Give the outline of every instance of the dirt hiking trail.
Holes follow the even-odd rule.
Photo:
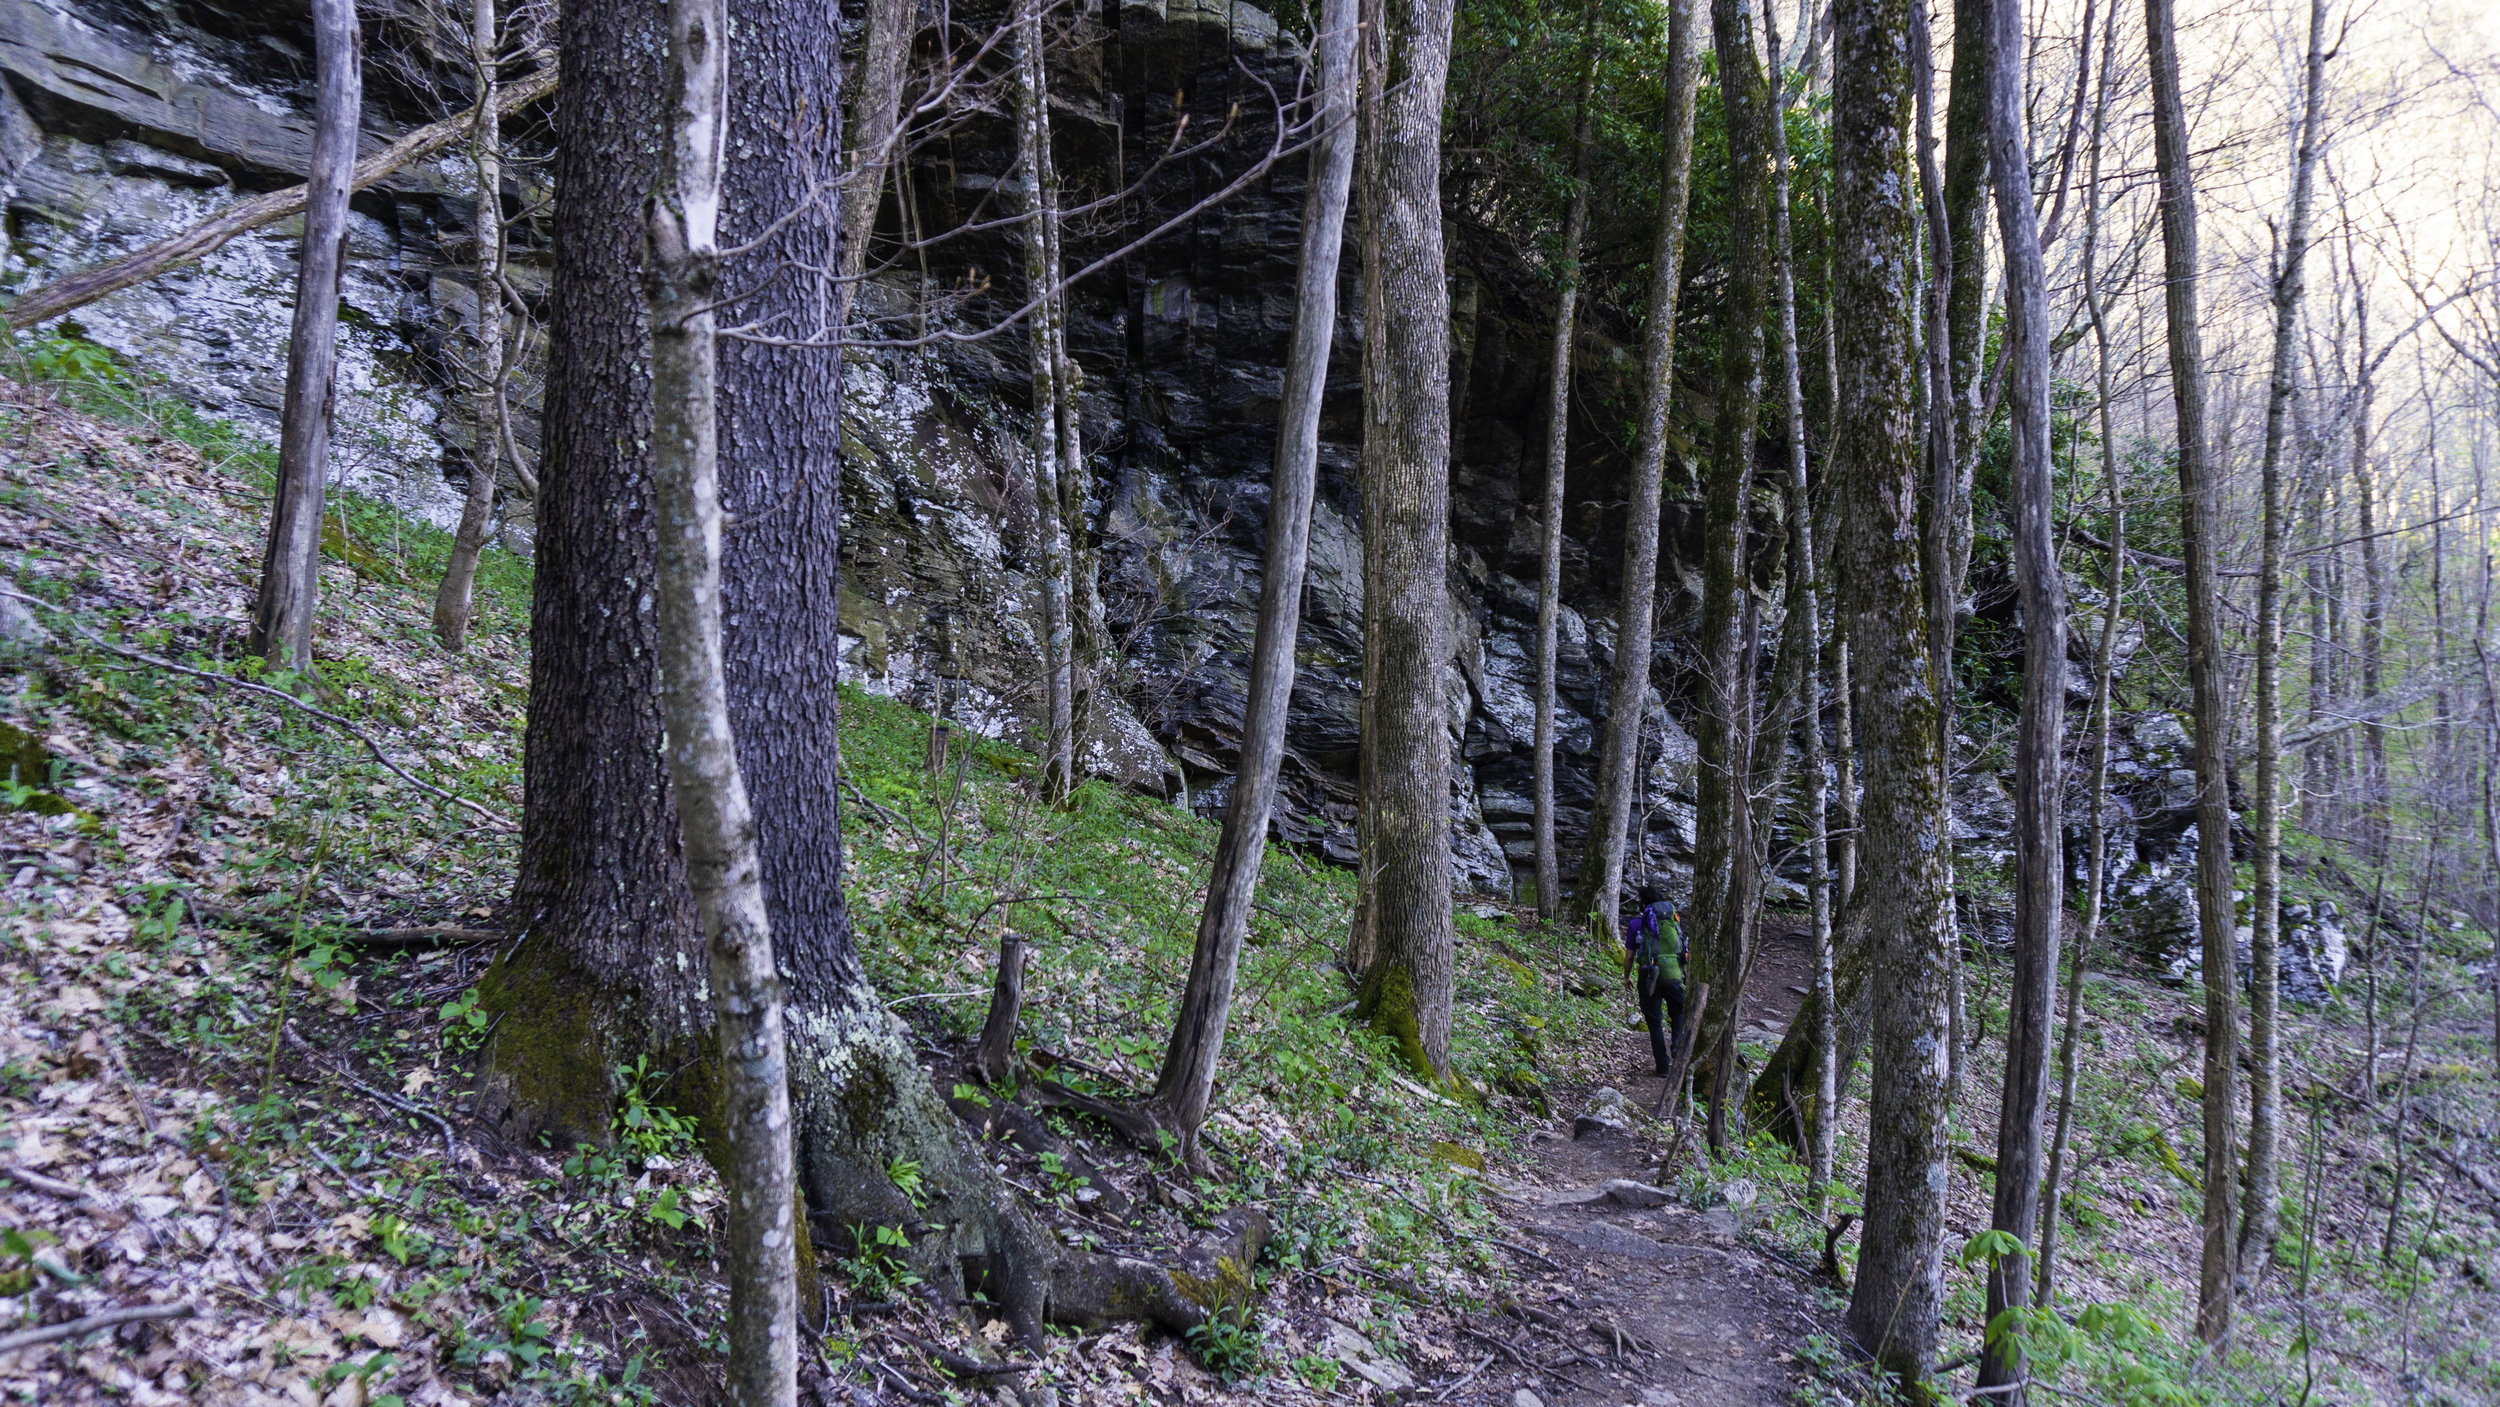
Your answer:
[[[1665,1145],[1640,1132],[1593,1128],[1574,1138],[1569,1121],[1532,1135],[1530,1160],[1514,1176],[1492,1179],[1515,1240],[1550,1264],[1525,1263],[1517,1313],[1466,1327],[1467,1362],[1484,1366],[1446,1402],[1553,1407],[1787,1407],[1812,1372],[1796,1353],[1809,1334],[1835,1331],[1837,1315],[1819,1304],[1817,1275],[1747,1238],[1747,1213],[1725,1205],[1687,1206],[1658,1176]],[[1783,1027],[1801,999],[1806,955],[1801,935],[1766,933],[1739,1025]],[[1614,1087],[1644,1109],[1659,1096],[1644,1034],[1636,1028],[1619,1032]],[[1575,1113],[1591,1105],[1592,1087],[1556,1107]],[[1688,1167],[1696,1153],[1689,1144],[1679,1158]]]

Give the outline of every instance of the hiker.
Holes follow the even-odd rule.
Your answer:
[[[1668,1075],[1672,1052],[1680,1045],[1684,1014],[1683,962],[1687,954],[1679,914],[1656,885],[1644,884],[1638,890],[1641,909],[1623,923],[1626,985],[1635,989],[1648,1034],[1658,1076]],[[1668,1020],[1662,1029],[1661,1012],[1662,1000]]]

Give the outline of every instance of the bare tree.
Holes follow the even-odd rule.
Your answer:
[[[1532,768],[1536,911],[1541,921],[1553,922],[1562,912],[1561,873],[1556,841],[1554,760],[1561,575],[1573,346],[1581,278],[1580,258],[1588,224],[1591,177],[1593,101],[1598,55],[1594,32],[1596,9],[1591,5],[1583,36],[1582,74],[1575,104],[1572,187],[1564,223],[1553,329],[1543,510],[1540,528],[1540,569],[1536,647],[1537,666]]]
[[[1040,577],[1043,691],[1042,786],[1045,799],[1060,801],[1074,788],[1076,767],[1074,630],[1069,546],[1062,481],[1066,468],[1062,453],[1061,381],[1066,373],[1057,287],[1060,271],[1054,256],[1056,182],[1048,178],[1048,86],[1041,15],[1046,0],[1022,0],[1015,19],[1016,107],[1019,183],[1025,218],[1022,234],[1027,285],[1038,306],[1030,318],[1032,446],[1030,489],[1034,506]]]
[[[1834,30],[1835,285],[1842,436],[1832,472],[1844,498],[1833,558],[1852,656],[1857,740],[1865,776],[1859,882],[1871,955],[1873,1076],[1863,1234],[1847,1325],[1884,1368],[1905,1383],[1924,1382],[1932,1363],[1939,1330],[1947,1125],[1945,1108],[1946,892],[1939,821],[1944,772],[1937,728],[1937,681],[1925,647],[1925,598],[1916,544],[1920,473],[1911,313],[1916,265],[1913,198],[1904,179],[1910,161],[1910,0],[1836,0]]]
[[[1784,120],[1789,86],[1784,75],[1775,75],[1780,100],[1769,105],[1766,120],[1773,160],[1771,202],[1776,307],[1780,334],[1784,429],[1788,455],[1789,564],[1803,656],[1798,660],[1804,696],[1803,812],[1805,821],[1814,987],[1826,1029],[1818,1039],[1814,1075],[1814,1108],[1808,1140],[1808,1200],[1819,1216],[1831,1175],[1838,1082],[1829,1024],[1833,1002],[1832,903],[1821,692],[1822,608],[1807,470],[1806,419],[1796,312],[1795,251],[1791,225],[1791,161]],[[1764,0],[1762,11],[1767,52],[1780,53],[1774,0]]]
[[[1391,1039],[1417,1073],[1446,1079],[1454,965],[1449,836],[1451,747],[1444,676],[1448,661],[1449,318],[1439,192],[1441,114],[1454,18],[1454,0],[1384,0],[1381,29],[1366,36],[1365,87],[1377,93],[1378,137],[1363,153],[1366,234],[1364,348],[1365,749],[1372,823],[1365,857],[1374,950],[1363,979],[1359,1015]]]
[[[1317,475],[1320,415],[1336,315],[1337,280],[1355,157],[1353,119],[1356,0],[1326,0],[1313,44],[1321,128],[1306,188],[1294,334],[1289,350],[1276,450],[1267,542],[1238,770],[1211,871],[1188,979],[1155,1090],[1156,1114],[1179,1138],[1183,1155],[1194,1159],[1196,1134],[1209,1108],[1239,961],[1271,821],[1295,674],[1295,653]]]
[[[1572,908],[1576,916],[1611,935],[1617,923],[1635,785],[1641,721],[1649,688],[1662,488],[1673,387],[1675,337],[1691,191],[1692,131],[1701,66],[1691,0],[1666,0],[1668,38],[1658,224],[1650,258],[1650,279],[1642,342],[1642,400],[1626,509],[1623,581],[1606,713],[1602,722],[1596,788]]]
[[[1992,1225],[2024,1249],[1992,1258],[1988,1279],[1988,1320],[2026,1305],[2031,1281],[2027,1252],[2037,1220],[2045,1099],[2061,932],[2063,891],[2063,755],[2066,683],[2066,599],[2055,530],[2056,490],[2051,427],[2051,324],[2047,278],[2033,197],[2025,100],[2025,41],[2020,0],[1994,0],[1989,41],[1991,151],[2004,256],[2012,433],[2013,552],[2025,641],[2023,686],[2016,752],[2015,950],[2002,1092]],[[2003,1390],[2007,1403],[2023,1403],[2023,1360],[2017,1336],[1998,1334],[1982,1352],[1980,1387]]]
[[[508,438],[503,277],[503,233],[499,67],[501,54],[494,0],[473,0],[469,41],[476,91],[469,146],[477,189],[474,340],[478,364],[472,369],[472,454],[463,510],[433,607],[433,624],[438,638],[448,650],[462,650],[474,610],[472,595],[478,558],[490,531],[502,459],[500,449]]]
[[[2108,302],[2101,291],[2099,261],[2103,194],[2101,166],[2115,60],[2116,16],[2104,27],[2098,95],[2092,112],[2086,182],[2084,235],[2080,261],[2083,298],[2093,337],[2095,403],[2109,547],[2099,643],[2094,662],[2092,763],[2086,795],[2090,833],[2084,914],[2067,984],[2059,1053],[2059,1089],[2047,1173],[2042,1190],[2033,1300],[2043,1306],[2053,1304],[2059,1204],[2071,1131],[2077,1079],[2077,1053],[2086,963],[2101,926],[2108,881],[2108,783],[2112,728],[2112,691],[2125,586],[2126,522],[2124,489],[2117,451]]]
[[[2169,345],[2189,623],[2189,669],[2193,704],[2198,843],[2196,884],[2205,1011],[2202,1111],[2204,1144],[2202,1236],[2197,1329],[2207,1343],[2221,1343],[2230,1333],[2235,1294],[2233,1244],[2237,1176],[2235,959],[2226,716],[2222,679],[2220,606],[2214,536],[2215,496],[2206,421],[2207,392],[2199,295],[2197,207],[2179,65],[2173,0],[2146,0]]]
[[[2299,384],[2296,355],[2324,91],[2326,0],[2311,0],[2300,125],[2297,136],[2292,189],[2272,288],[2273,346],[2261,473],[2261,547],[2255,630],[2255,692],[2256,764],[2251,826],[2254,836],[2251,904],[2250,1111],[2244,1198],[2236,1252],[2240,1274],[2254,1274],[2270,1258],[2279,1223],[2279,1158],[2281,1107],[2279,1040],[2281,867],[2281,682],[2285,524],[2284,462]]]
[[[1725,1151],[1727,1091],[1735,1059],[1735,1036],[1759,881],[1754,839],[1751,593],[1748,586],[1749,505],[1764,361],[1763,316],[1771,236],[1767,203],[1769,94],[1757,48],[1753,7],[1744,0],[1712,0],[1712,30],[1729,145],[1728,251],[1719,364],[1719,400],[1704,494],[1703,581],[1698,649],[1706,698],[1699,726],[1694,891],[1688,910],[1697,929],[1696,976],[1711,987],[1709,1007],[1699,1014],[1698,1052],[1707,1050],[1711,1066],[1710,1146]]]
[[[314,136],[281,420],[278,484],[266,541],[249,647],[276,668],[309,671],[319,594],[320,540],[334,404],[338,305],[346,256],[348,201],[360,130],[362,93],[360,31],[352,0],[316,0],[313,11],[316,46],[317,88]]]
[[[781,1002],[756,834],[731,723],[721,630],[715,294],[720,256],[721,170],[729,104],[724,80],[730,36],[727,0],[670,0],[672,99],[660,186],[650,204],[645,278],[652,338],[653,460],[659,548],[656,600],[666,755],[685,848],[686,873],[706,942],[713,1020],[720,1049],[722,1170],[729,1201],[723,1259],[730,1300],[729,1400],[740,1407],[795,1407],[797,1347],[795,1186],[789,1080]]]

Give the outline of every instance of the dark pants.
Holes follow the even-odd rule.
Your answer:
[[[1638,991],[1641,1009],[1650,1040],[1656,1073],[1662,1076],[1668,1072],[1673,1051],[1680,1044],[1684,1018],[1685,992],[1681,981],[1660,980],[1653,972],[1645,971],[1640,976]],[[1666,1020],[1661,1019],[1662,1002]]]

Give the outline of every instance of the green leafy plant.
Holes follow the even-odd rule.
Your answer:
[[[922,1165],[916,1160],[896,1159],[889,1163],[887,1170],[889,1181],[917,1210],[926,1204]]]
[[[854,1224],[850,1228],[854,1245],[854,1254],[836,1260],[844,1275],[861,1294],[880,1300],[891,1300],[921,1281],[904,1257],[911,1244],[908,1235],[898,1226]]]
[[[697,1122],[652,1098],[667,1078],[650,1068],[647,1056],[638,1056],[632,1065],[619,1065],[615,1070],[623,1091],[615,1127],[620,1141],[637,1161],[678,1155],[694,1146]]]
[[[1254,1375],[1264,1359],[1264,1344],[1260,1335],[1243,1314],[1216,1314],[1188,1331],[1187,1342],[1202,1366],[1229,1384]]]

